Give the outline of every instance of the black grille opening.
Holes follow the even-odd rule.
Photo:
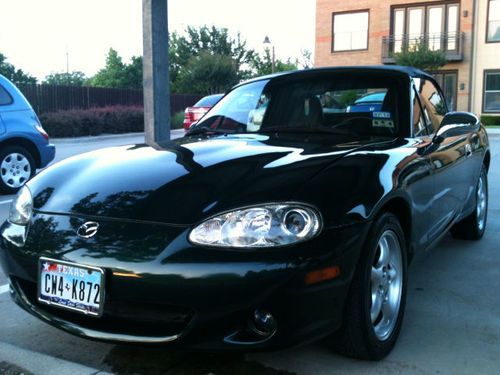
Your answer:
[[[17,278],[15,280],[30,303],[53,316],[81,327],[108,333],[138,336],[163,337],[180,334],[187,326],[193,317],[194,313],[191,309],[168,305],[114,300],[108,296],[105,303],[102,317],[93,317],[60,308],[47,305],[38,301],[36,283]]]

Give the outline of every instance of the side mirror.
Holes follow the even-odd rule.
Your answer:
[[[471,113],[467,112],[448,112],[444,117],[437,132],[436,133],[433,139],[433,143],[439,144],[443,142],[445,138],[450,137],[468,134],[479,130],[480,125],[480,121],[477,116]]]

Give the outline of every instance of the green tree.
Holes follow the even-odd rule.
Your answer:
[[[208,52],[202,52],[200,55],[192,59],[184,69],[180,72],[176,82],[172,85],[172,90],[176,92],[187,93],[211,94],[224,92],[240,81],[239,78],[237,66],[232,58],[228,56],[217,54],[211,54]]]
[[[269,74],[271,74],[273,70],[272,67],[273,64],[270,50],[266,48],[263,56],[259,55],[254,55],[250,64],[252,71],[255,76],[259,76]],[[290,58],[285,61],[279,59],[275,59],[274,66],[274,71],[277,72],[296,70],[298,69],[298,61],[292,61]]]
[[[142,56],[132,56],[131,63],[126,65],[125,67],[126,83],[128,88],[132,88],[141,89],[143,85],[143,60]]]
[[[101,87],[122,88],[126,87],[125,70],[125,65],[122,60],[117,51],[112,48],[110,48],[106,57],[106,62],[105,67],[98,71],[96,75],[90,79],[89,83],[93,86]]]
[[[91,86],[115,88],[142,88],[142,73],[143,69],[142,64],[143,60],[141,56],[132,56],[130,64],[126,64],[116,50],[110,48],[106,57],[106,62],[105,67],[98,71],[96,75],[95,75],[87,81]]]
[[[396,64],[406,66],[412,66],[427,71],[433,71],[437,70],[446,64],[446,55],[444,51],[440,50],[432,50],[425,41],[421,40],[413,44],[409,45],[403,46],[402,51],[394,54],[394,57]]]
[[[37,84],[37,79],[25,72],[20,69],[16,69],[11,63],[7,62],[7,57],[0,52],[0,74],[4,76],[15,84]]]
[[[231,36],[227,28],[218,28],[214,26],[209,27],[205,25],[198,28],[189,26],[182,34],[175,32],[171,33],[169,37],[169,53],[170,77],[173,87],[179,87],[176,83],[184,69],[194,59],[200,56],[209,54],[214,55],[225,56],[231,59],[236,69],[239,80],[249,78],[252,74],[249,68],[249,65],[255,55],[255,51],[247,47],[247,43],[238,32],[235,38]]]
[[[75,86],[83,86],[87,79],[84,73],[79,71],[75,71],[67,73],[65,72],[59,73],[53,73],[45,77],[44,84],[58,85]]]

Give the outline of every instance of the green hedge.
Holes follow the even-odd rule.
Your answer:
[[[174,129],[179,129],[183,128],[184,115],[184,111],[179,111],[172,116],[171,121],[171,128]]]
[[[101,108],[94,108],[86,110],[68,110],[41,114],[40,118],[42,125],[51,137],[67,137],[94,136],[102,134],[117,134],[144,131],[144,115],[143,108],[138,106],[110,106]],[[182,128],[183,124],[184,113],[182,111],[175,114],[172,118],[172,129]]]
[[[481,121],[483,125],[488,126],[495,125],[500,126],[500,116],[488,115],[482,115],[481,117]]]

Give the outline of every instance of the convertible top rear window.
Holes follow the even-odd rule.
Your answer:
[[[260,80],[237,87],[218,103],[213,108],[197,126],[232,132],[298,131],[321,132],[333,132],[363,136],[394,136],[400,134],[399,119],[401,81],[391,76],[379,74],[355,74],[351,73],[281,80]]]

